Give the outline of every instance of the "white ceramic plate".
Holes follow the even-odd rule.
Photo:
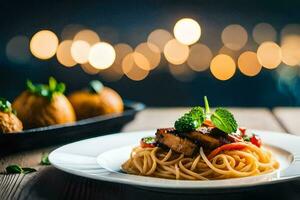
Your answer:
[[[66,172],[81,176],[99,180],[127,184],[150,189],[168,191],[174,192],[195,191],[201,192],[201,190],[249,187],[274,183],[285,181],[300,177],[300,137],[295,136],[284,133],[279,133],[255,130],[253,131],[262,138],[265,147],[271,150],[280,163],[280,169],[274,172],[269,174],[251,177],[221,180],[203,181],[195,181],[173,180],[132,175],[122,173],[120,169],[121,164],[129,158],[130,152],[133,147],[138,145],[141,138],[147,136],[154,136],[155,130],[150,131],[142,131],[126,133],[121,133],[84,140],[66,145],[55,150],[49,156],[50,162],[56,167]]]

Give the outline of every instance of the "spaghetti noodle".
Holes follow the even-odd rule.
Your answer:
[[[256,146],[247,142],[243,142],[244,148],[236,150],[226,150],[218,152],[216,155],[206,155],[202,147],[200,148],[198,153],[194,156],[187,156],[175,152],[171,149],[169,150],[165,150],[159,147],[153,147],[147,148],[137,147],[132,150],[130,157],[122,166],[122,169],[127,173],[138,175],[165,178],[169,179],[192,180],[207,180],[222,179],[244,177],[259,175],[271,172],[279,168],[279,163],[275,160],[270,151]]]

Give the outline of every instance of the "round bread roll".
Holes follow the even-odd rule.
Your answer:
[[[84,119],[101,115],[116,113],[121,113],[124,109],[124,105],[122,99],[118,93],[112,89],[107,87],[103,87],[98,91],[100,92],[93,92],[88,90],[84,90],[75,92],[68,96],[68,98],[73,106],[74,109],[76,114],[77,119]]]
[[[19,117],[23,123],[26,129],[46,126],[52,125],[68,123],[73,122],[76,120],[74,109],[66,97],[62,94],[55,94],[51,100],[44,97],[33,94],[28,91],[24,91],[21,95],[16,98],[12,105],[12,106],[17,112]]]
[[[12,133],[19,132],[23,130],[23,126],[22,123],[14,113],[10,112],[2,112],[1,110],[0,115],[0,133]]]

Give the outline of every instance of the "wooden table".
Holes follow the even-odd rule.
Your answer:
[[[258,187],[254,189],[239,191],[230,190],[225,193],[207,194],[171,194],[151,191],[140,189],[130,186],[97,181],[69,174],[56,169],[51,166],[39,166],[41,154],[54,148],[54,147],[11,155],[0,159],[0,169],[4,168],[8,165],[14,163],[37,168],[38,172],[26,175],[19,174],[13,175],[0,175],[0,200],[11,199],[26,199],[30,200],[41,199],[99,199],[103,200],[108,199],[170,199],[174,200],[191,199],[220,199],[224,200],[239,199],[286,199],[300,199],[300,181],[296,180],[288,183]],[[300,134],[300,108],[276,108],[272,111],[265,108],[231,108],[240,125],[253,128],[281,132],[288,132],[292,134]],[[132,131],[150,129],[154,129],[160,127],[171,127],[174,121],[188,108],[150,108],[138,114],[135,120],[124,127],[123,131]]]

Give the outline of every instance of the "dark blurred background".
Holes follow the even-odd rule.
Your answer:
[[[169,72],[165,61],[142,81],[134,81],[124,76],[118,81],[108,81],[100,75],[90,75],[86,73],[78,66],[67,68],[62,66],[55,57],[48,60],[41,60],[31,55],[27,57],[26,62],[15,62],[7,58],[6,47],[10,39],[18,35],[24,35],[30,39],[37,31],[44,29],[52,30],[59,37],[64,27],[70,24],[79,24],[91,29],[96,30],[102,40],[115,44],[124,42],[134,47],[140,43],[146,41],[149,33],[158,28],[162,28],[172,32],[175,23],[180,19],[186,17],[193,18],[200,24],[202,31],[200,42],[207,44],[215,56],[222,47],[221,33],[223,29],[230,24],[240,24],[248,31],[248,42],[245,48],[256,50],[258,45],[254,43],[251,34],[253,29],[256,24],[263,22],[271,24],[277,32],[277,42],[279,42],[280,31],[288,24],[300,23],[300,1],[284,0],[279,1],[249,0],[240,1],[236,0],[192,0],[130,1],[29,1],[1,1],[0,24],[1,28],[0,35],[0,96],[13,100],[25,87],[26,78],[38,82],[46,82],[51,75],[66,83],[68,92],[84,87],[91,79],[98,79],[119,92],[123,98],[144,102],[147,106],[186,106],[195,105],[202,102],[203,95],[208,95],[212,105],[261,107],[288,106],[300,106],[300,84],[298,66],[290,67],[282,65],[273,70],[263,68],[261,72],[254,77],[245,76],[238,69],[232,78],[226,81],[217,80],[211,73],[209,69],[202,72],[194,72],[187,77],[175,77]],[[280,69],[285,67],[288,72]]]

